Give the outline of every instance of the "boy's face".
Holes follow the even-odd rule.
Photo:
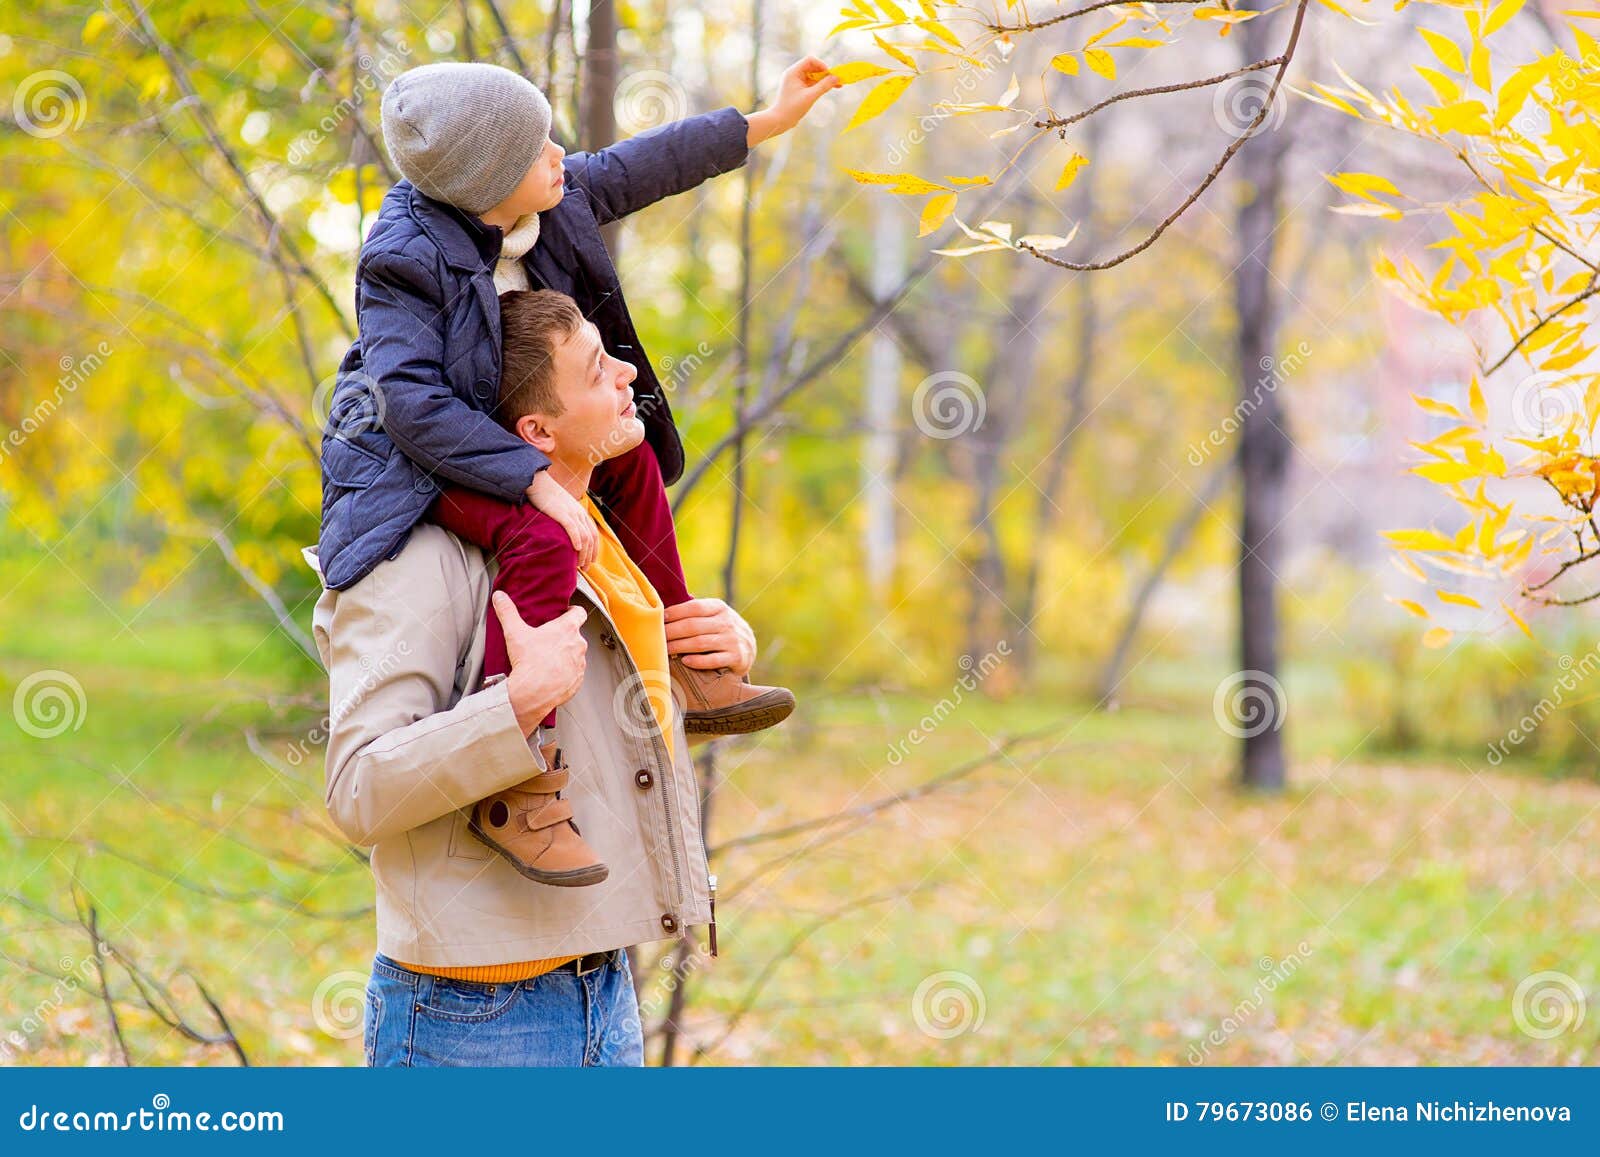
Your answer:
[[[596,327],[588,321],[556,347],[554,357],[555,389],[564,409],[560,415],[527,415],[517,423],[519,434],[550,457],[574,468],[589,468],[634,448],[644,439],[644,425],[636,413],[631,385],[638,373],[633,365],[606,353]]]
[[[559,204],[564,194],[564,149],[553,140],[549,139],[521,182],[501,206],[519,216],[545,211]]]

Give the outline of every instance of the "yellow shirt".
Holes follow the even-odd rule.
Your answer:
[[[664,612],[661,598],[630,557],[587,494],[582,501],[599,528],[599,542],[594,562],[582,572],[597,594],[639,672],[650,708],[664,738],[669,761],[672,757],[672,722],[674,709],[664,627]]]
[[[581,573],[594,589],[640,674],[651,710],[665,737],[669,762],[672,756],[672,701],[661,598],[629,556],[587,494],[582,500],[600,530],[595,562]],[[484,966],[436,967],[402,963],[402,967],[421,973],[482,983],[509,983],[542,975],[578,957],[570,956]]]

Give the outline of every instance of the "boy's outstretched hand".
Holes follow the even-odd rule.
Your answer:
[[[747,147],[753,147],[771,137],[792,129],[811,109],[824,93],[841,86],[839,78],[830,72],[824,61],[809,55],[786,69],[781,80],[778,94],[771,107],[747,115]]]
[[[538,471],[526,492],[531,503],[538,509],[558,522],[566,531],[577,553],[579,569],[587,568],[594,560],[598,545],[598,533],[593,520],[583,506],[563,486],[550,476],[549,469]]]

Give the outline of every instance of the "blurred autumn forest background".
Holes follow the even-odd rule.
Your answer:
[[[671,395],[691,464],[673,494],[692,588],[739,606],[763,640],[762,672],[801,691],[801,710],[778,732],[718,744],[699,760],[725,930],[714,965],[691,937],[635,954],[652,1060],[664,1063],[1594,1063],[1600,1052],[1586,997],[1600,982],[1597,647],[1582,580],[1600,545],[1589,435],[1600,407],[1584,326],[1599,267],[1594,23],[1553,3],[947,4],[542,0],[19,3],[0,17],[0,691],[0,1064],[361,1063],[362,989],[372,950],[369,872],[321,815],[324,685],[308,635],[316,579],[299,557],[318,532],[317,442],[337,362],[353,335],[353,260],[393,174],[376,126],[382,88],[403,69],[438,58],[498,61],[546,88],[563,145],[590,148],[700,110],[758,107],[791,60],[816,52],[849,83],[743,169],[628,219],[609,237],[643,341]]]

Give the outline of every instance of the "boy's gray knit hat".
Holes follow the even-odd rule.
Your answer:
[[[525,177],[548,140],[552,113],[545,95],[532,83],[513,71],[487,63],[444,62],[415,67],[399,75],[388,87],[381,101],[381,123],[385,143],[400,173],[425,195],[473,214],[482,214],[504,200]]]

